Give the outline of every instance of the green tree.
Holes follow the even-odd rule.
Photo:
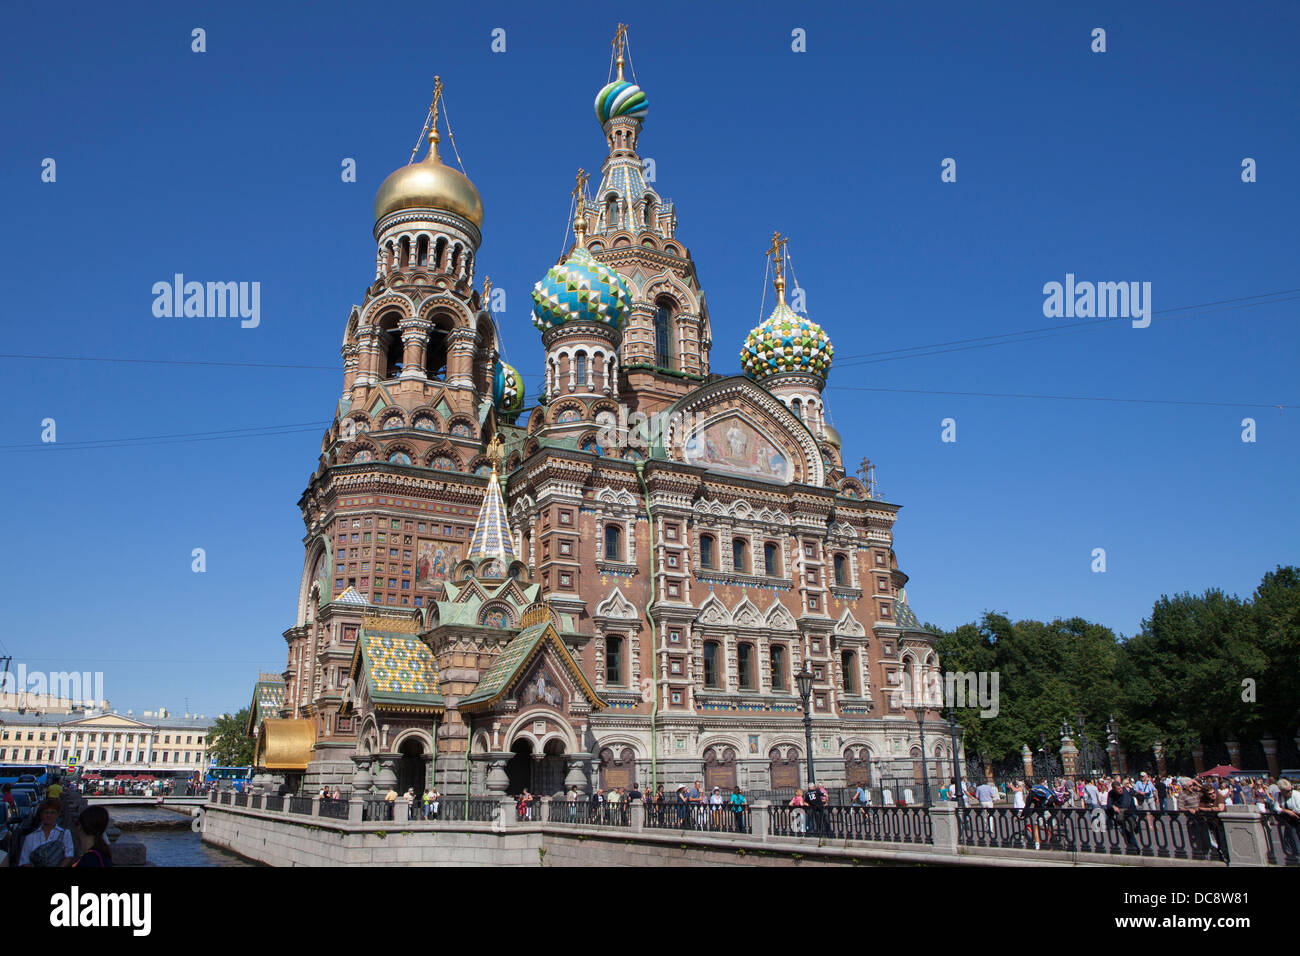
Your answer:
[[[253,763],[254,753],[254,739],[246,734],[246,729],[249,718],[249,708],[244,708],[235,714],[219,716],[208,730],[208,757],[221,766],[249,766]]]

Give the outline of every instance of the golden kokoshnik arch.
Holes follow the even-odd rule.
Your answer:
[[[672,458],[715,471],[758,480],[784,484],[797,483],[820,486],[825,482],[825,466],[816,440],[803,421],[759,385],[737,375],[702,387],[672,406],[667,413],[668,449]]]

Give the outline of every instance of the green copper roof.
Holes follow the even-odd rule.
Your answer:
[[[606,702],[598,696],[549,622],[541,622],[525,628],[511,641],[483,675],[473,693],[461,699],[458,706],[463,709],[494,702],[521,676],[524,669],[542,648],[543,644],[549,640],[553,649],[570,675],[583,690],[595,708],[602,709]]]

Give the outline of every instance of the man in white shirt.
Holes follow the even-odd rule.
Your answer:
[[[1089,779],[1085,784],[1084,789],[1084,803],[1086,808],[1091,809],[1099,806],[1099,792],[1096,783]]]

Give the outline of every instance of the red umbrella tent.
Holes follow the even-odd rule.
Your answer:
[[[1201,774],[1200,776],[1207,777],[1217,777],[1222,778],[1240,774],[1242,771],[1230,765],[1219,765]]]

